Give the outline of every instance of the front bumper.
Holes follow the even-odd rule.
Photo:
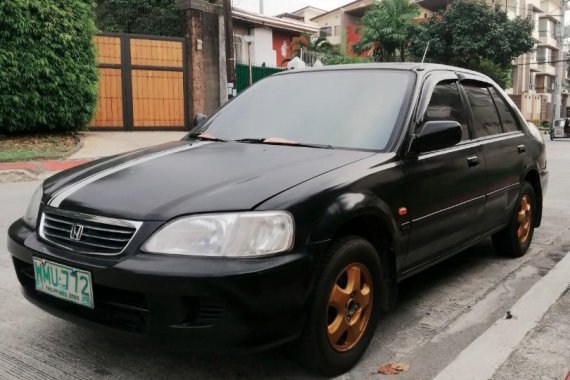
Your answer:
[[[31,231],[23,222],[17,221],[9,229],[8,248],[12,255],[18,279],[28,300],[50,313],[83,325],[109,330],[202,352],[238,352],[266,349],[295,339],[300,333],[305,320],[305,312],[311,289],[315,254],[323,248],[321,244],[308,247],[301,252],[295,252],[262,259],[217,259],[141,254],[132,254],[110,259],[90,257],[57,248],[39,240],[35,231]],[[92,275],[95,309],[90,309],[69,303],[36,291],[32,263],[34,256],[89,271]]]

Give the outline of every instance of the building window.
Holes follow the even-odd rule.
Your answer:
[[[234,55],[235,63],[243,63],[245,62],[243,54],[243,44],[244,46],[243,40],[241,36],[234,36]]]
[[[319,37],[322,38],[331,37],[332,35],[332,27],[330,26],[326,26],[328,27],[324,27],[320,28]]]

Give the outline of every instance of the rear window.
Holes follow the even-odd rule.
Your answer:
[[[503,132],[510,132],[520,130],[520,127],[513,114],[513,110],[511,108],[503,99],[500,95],[494,88],[489,88],[492,94],[496,104],[499,114],[503,129]]]
[[[464,88],[466,92],[468,100],[472,110],[474,119],[474,129],[477,136],[482,137],[502,133],[502,129],[499,117],[493,99],[489,90],[488,86],[484,85],[470,84],[463,84]]]

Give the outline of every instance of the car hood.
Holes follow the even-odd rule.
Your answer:
[[[374,153],[356,151],[227,142],[180,141],[93,162],[59,174],[47,180],[44,185],[44,203],[50,206],[83,213],[135,220],[166,220],[180,215],[221,211],[249,210],[273,196],[312,178],[369,156]]]

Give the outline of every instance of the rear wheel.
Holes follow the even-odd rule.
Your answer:
[[[348,237],[335,242],[329,250],[318,279],[309,317],[300,341],[301,348],[299,352],[300,358],[309,369],[321,375],[330,376],[337,376],[347,371],[355,365],[366,349],[373,335],[380,312],[384,279],[378,253],[368,241],[358,237]]]
[[[521,257],[526,253],[531,243],[534,231],[534,224],[536,212],[536,199],[534,189],[528,182],[524,182],[519,195],[518,201],[508,226],[503,230],[493,235],[493,243],[498,253],[512,257]]]

